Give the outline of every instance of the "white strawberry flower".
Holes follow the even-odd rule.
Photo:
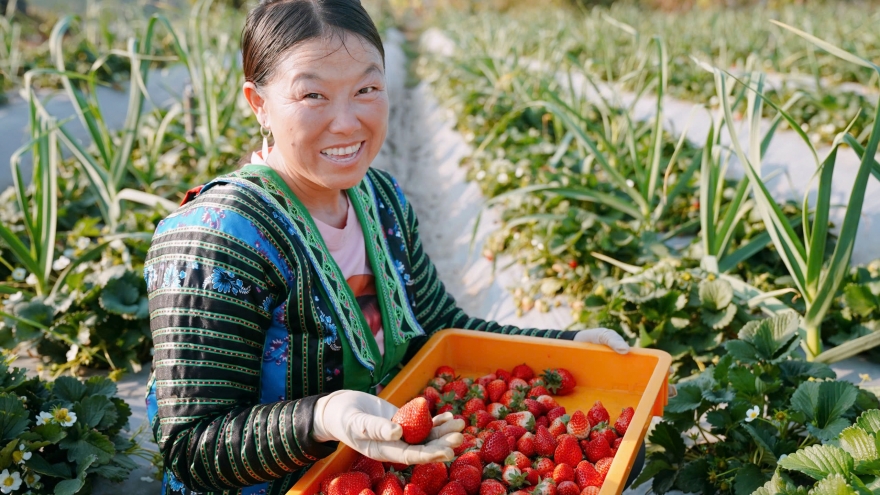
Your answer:
[[[26,449],[24,445],[20,444],[18,450],[13,452],[12,455],[13,461],[18,464],[22,464],[28,460],[32,457],[32,453],[25,450]]]
[[[40,412],[36,420],[37,425],[43,425],[48,424],[54,421],[54,417],[52,413],[43,411],[45,412]]]
[[[26,283],[30,285],[34,286],[38,284],[38,280],[35,274],[31,273],[32,274],[29,274],[25,280]]]
[[[22,481],[20,473],[13,471],[11,474],[8,469],[4,469],[0,474],[0,491],[4,494],[8,494],[19,489],[21,485]]]
[[[77,420],[76,413],[70,411],[66,408],[58,408],[53,411],[54,413],[54,418],[61,426],[66,427],[72,426]]]
[[[62,255],[62,256],[55,260],[52,265],[52,269],[56,271],[60,271],[64,269],[71,264],[71,260],[66,256]]]
[[[15,268],[12,272],[12,276],[14,280],[20,282],[22,281],[26,278],[27,274],[27,270],[21,267],[17,267],[19,268]]]
[[[41,476],[37,474],[30,470],[25,476],[24,480],[28,487],[33,488],[39,488],[36,486],[41,478]]]
[[[79,350],[79,346],[77,344],[73,344],[70,348],[66,353],[66,358],[68,363],[73,361],[75,360]]]
[[[76,242],[76,247],[80,250],[85,250],[90,244],[90,239],[86,237],[80,237]]]
[[[746,422],[750,422],[754,420],[760,416],[760,409],[757,405],[746,411],[746,419],[745,420]]]

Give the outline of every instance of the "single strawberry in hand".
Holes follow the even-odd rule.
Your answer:
[[[557,395],[566,395],[572,392],[576,385],[576,381],[571,372],[563,368],[553,368],[545,370],[543,376],[545,383],[545,387],[553,393]]]
[[[403,439],[406,443],[413,444],[420,444],[428,437],[433,426],[433,421],[428,404],[424,397],[417,397],[407,403],[397,411],[392,418],[392,422],[399,424],[403,430]]]
[[[631,407],[626,407],[621,413],[621,414],[615,422],[614,427],[617,432],[621,437],[624,436],[631,422],[634,415],[634,409]]]

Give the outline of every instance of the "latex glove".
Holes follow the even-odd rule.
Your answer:
[[[434,417],[434,426],[425,445],[410,445],[401,440],[403,432],[401,426],[389,420],[398,411],[397,407],[378,397],[362,392],[343,390],[332,393],[317,400],[315,404],[312,437],[319,442],[340,441],[366,456],[379,461],[400,463],[409,465],[451,461],[454,457],[453,450],[464,441],[460,432],[465,426],[462,420],[455,420],[450,412]]]
[[[585,342],[604,345],[621,354],[626,354],[630,348],[629,344],[616,332],[610,329],[604,328],[596,328],[592,329],[579,331],[573,340],[577,342]]]

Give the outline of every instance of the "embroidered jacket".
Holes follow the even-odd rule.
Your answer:
[[[144,266],[155,352],[147,399],[148,414],[165,466],[163,493],[220,492],[234,494],[284,494],[312,463],[332,453],[338,445],[316,443],[310,436],[313,407],[319,395],[344,388],[374,393],[377,384],[386,384],[433,333],[450,327],[501,333],[572,339],[575,332],[516,328],[466,316],[446,291],[419,239],[417,219],[396,181],[386,173],[371,169],[359,185],[347,191],[362,227],[382,313],[385,349],[383,358],[350,290],[307,211],[276,173],[266,166],[248,165],[236,172],[216,179],[158,225]]]

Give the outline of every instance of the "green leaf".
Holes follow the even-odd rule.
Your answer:
[[[794,382],[798,379],[805,379],[811,377],[817,379],[836,379],[836,373],[827,364],[823,363],[811,362],[794,359],[780,362],[779,365],[782,377],[790,382]]]
[[[738,470],[734,479],[734,493],[737,495],[750,495],[756,490],[760,489],[768,479],[767,474],[761,471],[759,467],[754,464],[748,463],[743,466]]]
[[[680,432],[664,420],[656,425],[649,438],[651,443],[664,448],[670,459],[678,461],[683,458],[686,448]]]
[[[724,346],[727,351],[729,356],[745,363],[753,363],[758,361],[758,355],[756,349],[752,344],[742,340],[730,340],[724,343]]]
[[[78,403],[74,405],[73,409],[77,415],[77,420],[91,428],[95,427],[102,421],[106,413],[112,414],[116,412],[114,404],[106,397],[102,395],[94,395],[85,397]]]
[[[799,320],[799,314],[792,312],[787,312],[761,320],[754,320],[747,323],[740,331],[738,335],[739,338],[754,345],[758,356],[764,360],[770,361],[780,358],[788,350],[793,348],[792,341],[797,338],[797,331]]]
[[[86,395],[86,387],[76,378],[68,376],[62,376],[55,380],[52,390],[55,395],[61,399],[73,403],[80,401]]]
[[[763,449],[775,459],[777,458],[775,448],[778,440],[774,433],[775,431],[771,432],[763,431],[765,429],[748,424],[743,426],[748,434],[749,434],[759,447]],[[766,426],[770,429],[769,425]]]
[[[815,486],[809,493],[811,495],[857,495],[857,493],[852,487],[847,484],[845,477],[837,474],[828,477],[818,482]]]
[[[822,427],[812,424],[807,424],[807,430],[810,434],[819,439],[824,443],[831,442],[837,439],[837,438],[842,431],[850,425],[849,421],[844,418],[838,418],[826,423]]]
[[[817,480],[821,480],[833,474],[848,475],[853,469],[853,458],[841,448],[830,445],[814,445],[795,452],[780,460],[778,465],[785,469],[801,472]]]
[[[94,376],[85,381],[86,395],[90,396],[99,395],[111,398],[117,394],[117,386],[115,382],[103,376]]]
[[[707,458],[700,458],[684,465],[679,471],[675,486],[684,492],[693,493],[711,493],[713,488],[708,478],[709,464]]]
[[[733,299],[734,292],[730,283],[722,279],[716,279],[711,281],[707,280],[703,280],[699,285],[699,295],[702,306],[713,311],[719,311],[723,310],[729,306]]]
[[[147,297],[141,294],[141,290],[131,278],[125,275],[117,278],[110,279],[101,292],[99,300],[101,307],[107,311],[130,319],[145,318],[148,314],[148,301]]]
[[[67,434],[61,425],[56,423],[47,423],[47,424],[35,426],[32,430],[40,435],[44,439],[54,444],[58,442],[67,436]]]
[[[874,295],[866,285],[850,284],[844,288],[844,299],[847,307],[854,313],[862,317],[868,316],[880,307],[877,296]]]
[[[870,434],[876,435],[880,430],[880,410],[869,410],[862,413],[856,420],[856,424]]]
[[[756,378],[757,378],[749,368],[742,366],[731,367],[729,374],[729,378],[734,390],[736,390],[738,394],[751,395],[755,394],[757,392],[756,383]]]
[[[653,454],[648,457],[646,464],[643,469],[632,485],[633,489],[654,478],[659,473],[662,471],[674,471],[672,466],[662,457],[662,454]]]
[[[80,462],[92,455],[96,455],[98,464],[106,464],[116,452],[112,442],[104,435],[94,430],[86,433],[79,438],[75,439],[69,436],[59,443],[61,447],[68,450],[67,457],[70,462]]]
[[[68,479],[74,477],[74,472],[68,464],[64,463],[51,464],[43,458],[41,454],[33,451],[31,459],[25,462],[26,466],[39,474],[55,478]]]
[[[840,419],[854,404],[858,395],[858,391],[855,386],[848,382],[834,381],[824,382],[805,382],[798,386],[791,399],[792,409],[805,415],[808,421],[813,422],[817,429],[832,431],[838,428]],[[850,423],[846,422],[834,435],[835,436]]]
[[[72,479],[64,480],[58,483],[55,487],[54,494],[57,495],[75,495],[81,490],[84,485],[84,481],[77,478]]]
[[[676,387],[677,395],[669,399],[669,404],[663,409],[671,413],[679,413],[696,410],[702,404],[703,392],[699,387],[692,385],[680,385]]]
[[[863,429],[857,426],[850,426],[842,431],[839,437],[840,441],[840,447],[850,454],[856,462],[874,459],[878,459],[878,453],[874,438]]]
[[[18,396],[12,394],[0,393],[0,441],[4,441],[16,438],[26,430],[29,422],[28,413]]]
[[[701,312],[701,318],[704,323],[713,329],[718,330],[725,328],[732,322],[737,312],[737,307],[734,305],[729,305],[724,309],[719,311],[715,311],[703,308]]]

